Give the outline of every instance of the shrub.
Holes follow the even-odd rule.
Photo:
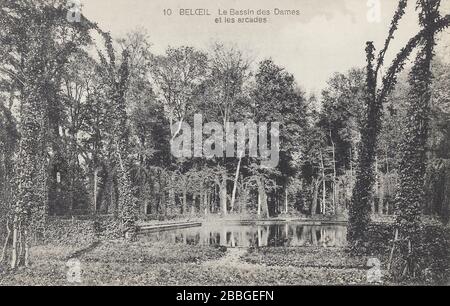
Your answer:
[[[410,278],[409,281],[416,281],[438,283],[447,283],[450,278],[450,233],[449,228],[439,224],[423,224],[420,237],[420,242],[416,247],[416,251],[417,257],[414,261],[416,265],[415,270],[417,272],[414,278]],[[393,223],[371,223],[364,237],[364,241],[355,248],[349,250],[354,253],[377,256],[388,261],[393,244],[395,232],[395,228]],[[392,276],[399,279],[402,271],[393,269],[391,272]],[[398,252],[394,252],[394,262],[398,254]],[[397,243],[397,251],[401,243]]]

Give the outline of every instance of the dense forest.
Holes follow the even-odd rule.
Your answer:
[[[367,44],[368,66],[333,73],[321,93],[309,93],[302,89],[302,82],[270,58],[257,62],[234,45],[218,42],[203,51],[190,46],[168,47],[163,55],[152,52],[151,34],[138,29],[120,38],[113,37],[82,15],[80,21],[71,21],[65,18],[68,8],[64,1],[43,1],[1,1],[0,15],[0,211],[1,241],[13,242],[13,262],[23,253],[26,259],[27,240],[39,234],[49,217],[110,215],[120,219],[125,228],[141,220],[235,215],[244,218],[266,218],[284,215],[317,218],[350,218],[353,228],[362,229],[358,215],[367,210],[366,216],[393,215],[406,204],[401,201],[421,185],[413,176],[423,177],[423,197],[418,208],[420,212],[447,222],[450,215],[450,65],[448,54],[432,55],[436,34],[448,25],[448,19],[439,15],[439,1],[418,1],[423,35],[402,50],[378,88],[384,56],[407,3],[400,0],[385,47],[377,57],[373,45]],[[171,142],[178,132],[176,124],[182,121],[192,125],[195,114],[201,114],[204,122],[280,122],[279,164],[273,168],[261,168],[261,158],[246,156],[176,158],[171,153]],[[430,94],[429,104],[423,105],[422,95]],[[415,128],[424,129],[418,137],[414,138]],[[414,121],[419,116],[425,126]],[[364,174],[369,177],[369,183],[364,183]],[[413,170],[423,168],[424,175]]]

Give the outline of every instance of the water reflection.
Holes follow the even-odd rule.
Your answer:
[[[321,246],[325,247],[344,246],[346,243],[346,227],[342,225],[310,225],[291,223],[273,223],[264,225],[248,224],[226,224],[204,225],[200,227],[179,229],[150,233],[141,236],[141,239],[153,241],[166,241],[174,243],[178,243],[208,245],[220,245],[229,247],[274,246]]]

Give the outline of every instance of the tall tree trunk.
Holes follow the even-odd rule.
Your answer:
[[[227,181],[226,174],[222,174],[222,178],[220,184],[220,191],[219,189],[220,197],[220,204],[222,212],[222,213],[225,217],[227,214]]]
[[[22,126],[21,139],[19,143],[18,187],[18,196],[13,208],[14,213],[13,222],[13,243],[11,265],[13,269],[26,262],[24,253],[19,250],[25,246],[22,243],[22,239],[28,239],[29,234],[34,234],[38,224],[45,215],[46,201],[46,163],[45,165],[46,157],[44,153],[46,149],[45,125],[46,117],[42,109],[42,104],[45,99],[45,92],[42,88],[46,88],[47,83],[40,85],[43,92],[32,92],[27,89],[23,99],[20,117]],[[27,227],[31,227],[29,231]]]
[[[14,269],[17,267],[18,263],[19,243],[20,223],[18,219],[18,218],[17,214],[14,218],[13,227],[12,247],[11,262],[11,268]]]
[[[333,211],[336,216],[337,211],[336,194],[336,180],[337,174],[336,165],[335,146],[335,144],[332,137],[331,130],[330,131],[330,138],[332,145],[332,150],[333,166],[333,170],[332,189],[332,199]]]
[[[316,214],[317,210],[318,198],[319,187],[321,183],[321,181],[318,177],[317,179],[313,179],[313,196],[311,208],[311,216],[317,215]]]
[[[419,11],[419,20],[423,28],[428,31],[425,40],[418,53],[413,67],[409,75],[409,84],[407,118],[405,136],[401,145],[401,159],[399,169],[399,188],[396,199],[398,210],[396,224],[401,239],[408,242],[408,247],[402,246],[401,255],[407,264],[404,274],[415,275],[419,259],[417,254],[418,250],[417,244],[420,243],[421,209],[425,197],[424,190],[426,167],[426,150],[429,128],[432,73],[431,66],[435,43],[435,29],[433,24],[439,17],[439,0],[420,1]]]
[[[233,185],[232,195],[230,205],[230,209],[232,213],[234,209],[234,207],[236,197],[236,193],[238,181],[242,156],[243,153],[241,153],[239,157],[238,164],[237,166],[234,180]]]
[[[205,216],[208,215],[209,211],[209,193],[207,188],[204,188],[203,195],[203,204],[204,212]]]
[[[353,177],[353,160],[352,149],[351,146],[349,150],[350,152],[350,176]]]
[[[194,216],[196,212],[196,208],[195,210],[196,204],[197,194],[195,193],[194,192],[192,201],[191,206],[191,215]]]
[[[171,211],[175,208],[175,190],[174,185],[175,179],[175,175],[173,172],[170,176],[170,180],[169,197],[169,207]]]
[[[286,184],[285,189],[285,213],[288,214],[288,188]]]
[[[258,189],[257,202],[257,216],[260,217],[261,215],[261,194],[260,194]]]
[[[269,216],[268,211],[267,194],[265,188],[264,178],[260,177],[257,178],[258,196],[258,216],[265,218]]]
[[[375,181],[374,186],[375,190],[375,194],[378,198],[379,194],[379,182],[378,163],[378,158],[379,157],[375,156],[375,166],[374,164],[375,170]],[[371,204],[372,214],[375,214],[377,210],[376,209],[376,198],[374,195],[371,200]]]
[[[365,104],[367,105],[367,112],[361,134],[361,140],[359,145],[358,164],[356,175],[356,182],[353,190],[349,214],[349,224],[347,234],[348,241],[352,244],[356,244],[363,239],[370,221],[370,212],[371,208],[370,203],[372,196],[374,180],[373,166],[375,155],[376,144],[381,124],[381,120],[382,100],[377,99],[376,90],[376,70],[373,64],[375,56],[374,53],[375,49],[372,42],[368,42],[366,49],[367,68],[366,71]]]
[[[182,192],[182,214],[185,214],[186,213],[187,201],[187,188],[185,185]]]
[[[378,214],[382,215],[383,213],[384,203],[385,191],[386,175],[380,175],[380,180],[379,193],[378,210]]]
[[[7,232],[1,254],[0,255],[0,264],[3,263],[6,257],[6,254],[11,237],[11,233],[9,217],[6,221],[6,226]]]
[[[98,169],[99,168],[95,167],[93,177],[93,186],[92,211],[93,214],[96,214],[97,209],[97,205],[98,187]]]
[[[320,151],[321,168],[322,174],[322,202],[320,208],[321,215],[322,214],[324,214],[326,210],[326,185],[325,172],[323,156],[322,151]]]

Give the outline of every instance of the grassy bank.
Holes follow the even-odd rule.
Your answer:
[[[0,267],[0,285],[74,285],[67,280],[68,260],[73,257],[81,262],[82,276],[82,285],[328,285],[366,284],[368,269],[367,264],[370,258],[379,259],[383,284],[396,284],[386,271],[392,236],[392,224],[372,224],[367,235],[371,242],[364,245],[365,255],[350,255],[344,248],[334,247],[286,247],[232,248],[178,244],[165,242],[135,241],[127,241],[120,239],[98,239],[84,223],[77,224],[72,231],[63,230],[64,235],[51,235],[55,242],[31,248],[31,266],[14,271],[9,271],[6,266]],[[445,272],[448,267],[449,239],[445,231],[431,226],[424,230],[423,266],[435,274],[449,275]],[[70,233],[76,233],[80,229],[85,229],[84,239],[71,239]],[[94,244],[89,238],[97,239]],[[440,283],[447,283],[443,278]],[[426,281],[427,284],[436,283]]]
[[[156,243],[136,241],[130,242],[116,240],[102,243],[85,253],[65,247],[46,246],[34,247],[31,251],[33,261],[31,268],[23,268],[14,272],[3,271],[0,277],[0,285],[70,285],[67,280],[67,259],[76,252],[82,266],[82,285],[219,285],[306,284],[360,284],[366,281],[365,257],[348,258],[342,249],[298,248],[265,248],[257,250],[229,249],[204,246],[194,246],[179,244]]]

